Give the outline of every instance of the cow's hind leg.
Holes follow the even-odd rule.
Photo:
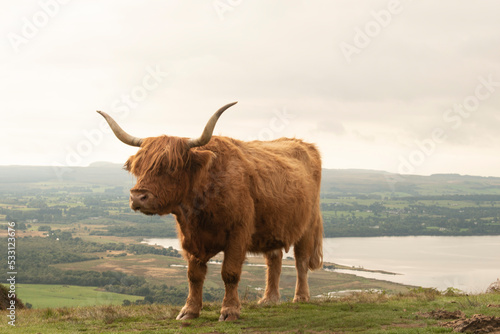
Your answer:
[[[313,220],[309,230],[294,246],[294,250],[296,261],[297,278],[294,302],[309,301],[310,297],[308,282],[308,269],[314,270],[319,269],[323,266],[323,253],[322,249],[323,233],[323,228],[321,215],[317,214]]]
[[[310,297],[308,282],[308,268],[311,255],[311,238],[306,234],[298,243],[294,245],[294,250],[296,265],[297,277],[295,293],[294,297],[293,302],[309,301]]]
[[[180,312],[176,319],[179,320],[185,320],[197,318],[199,316],[202,306],[202,299],[203,285],[205,278],[207,270],[206,262],[203,262],[197,259],[193,256],[187,253],[188,263],[188,272],[189,290],[189,294],[185,305]]]
[[[265,253],[266,262],[267,266],[266,279],[267,279],[265,292],[263,297],[259,300],[259,304],[264,303],[275,303],[279,302],[280,298],[279,287],[279,283],[282,265],[282,258],[283,254],[281,249],[280,249]]]

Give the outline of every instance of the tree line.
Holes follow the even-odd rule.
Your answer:
[[[411,200],[406,200],[406,205],[397,209],[390,207],[391,202],[374,202],[369,205],[360,204],[355,201],[331,203],[322,203],[322,210],[330,213],[324,217],[324,228],[326,237],[349,237],[390,236],[425,235],[448,236],[495,235],[500,235],[500,212],[494,199],[500,199],[500,196],[487,195],[483,196],[451,196],[456,199],[475,201],[468,206],[453,206],[451,201],[448,205],[424,204],[417,201],[422,200],[442,200],[448,196],[437,197],[433,196],[420,197],[412,197]]]

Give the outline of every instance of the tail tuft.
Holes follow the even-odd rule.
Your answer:
[[[310,270],[314,270],[322,268],[323,264],[323,222],[321,216],[316,220],[316,224],[314,234],[314,244],[313,253],[309,261],[308,266]]]

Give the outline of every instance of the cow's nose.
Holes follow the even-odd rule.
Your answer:
[[[137,193],[131,192],[130,195],[130,205],[133,210],[138,210],[142,208],[148,199],[150,194],[146,193],[142,193],[144,192]]]

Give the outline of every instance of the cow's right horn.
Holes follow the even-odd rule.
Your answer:
[[[135,137],[125,132],[116,122],[113,118],[106,113],[101,111],[96,111],[103,116],[118,139],[124,143],[131,146],[140,147],[143,141],[143,139],[141,138]]]
[[[206,125],[202,134],[200,138],[194,139],[189,139],[188,144],[188,149],[192,148],[206,145],[210,140],[212,136],[215,126],[219,118],[224,111],[230,107],[236,104],[238,102],[234,102],[226,105],[220,108],[209,120]]]

